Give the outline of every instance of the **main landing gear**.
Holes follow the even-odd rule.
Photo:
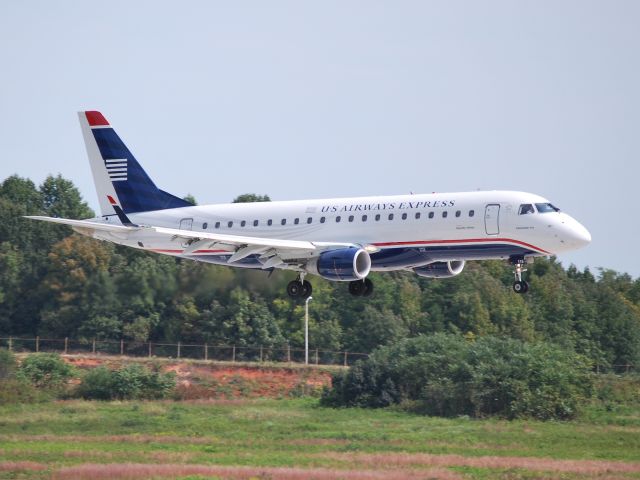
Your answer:
[[[312,292],[312,286],[310,282],[306,281],[302,275],[297,279],[292,281],[288,283],[287,288],[287,293],[291,298],[295,298],[306,299],[311,296]]]
[[[511,259],[511,263],[514,265],[515,269],[514,273],[515,279],[513,284],[513,288],[514,292],[519,294],[523,294],[527,292],[529,288],[529,284],[525,281],[522,280],[522,272],[525,272],[526,270],[523,266],[525,263],[525,258],[521,257]]]
[[[354,296],[361,296],[366,297],[370,296],[373,292],[373,282],[368,278],[364,278],[366,279],[353,281],[349,283],[349,293]]]

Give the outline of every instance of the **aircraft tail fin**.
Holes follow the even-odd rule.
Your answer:
[[[158,188],[144,170],[102,114],[97,111],[83,111],[78,114],[99,200],[102,215],[111,215],[115,212],[119,217],[118,208],[123,214],[192,206],[191,203],[164,191]]]

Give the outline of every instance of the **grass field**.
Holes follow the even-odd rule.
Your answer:
[[[33,479],[172,478],[277,478],[358,479],[431,478],[435,479],[484,478],[524,479],[537,478],[595,478],[599,479],[640,478],[640,407],[592,407],[578,422],[546,422],[428,418],[396,410],[334,409],[319,407],[317,399],[249,400],[212,401],[102,402],[72,401],[0,407],[0,477]]]

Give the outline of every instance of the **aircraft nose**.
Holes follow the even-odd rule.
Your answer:
[[[577,221],[573,220],[570,225],[570,241],[574,244],[576,248],[580,248],[586,246],[591,243],[592,238],[590,232],[581,224]]]

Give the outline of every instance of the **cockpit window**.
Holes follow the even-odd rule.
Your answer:
[[[521,204],[519,208],[519,215],[531,214],[536,213],[532,204]]]
[[[535,203],[536,207],[539,213],[558,212],[561,210],[550,203]]]

